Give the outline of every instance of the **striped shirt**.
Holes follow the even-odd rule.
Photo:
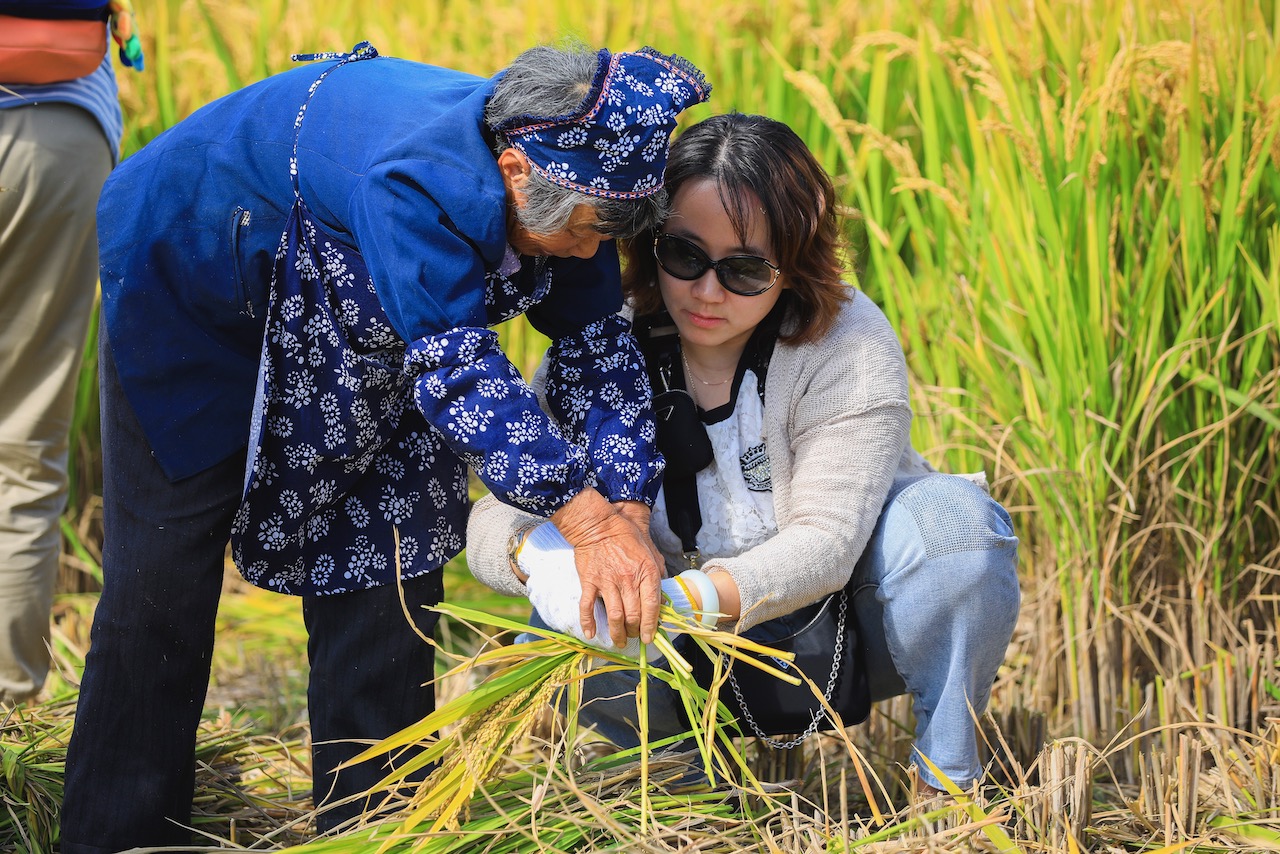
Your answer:
[[[99,122],[112,150],[114,161],[119,162],[121,140],[123,133],[123,117],[119,102],[117,85],[109,49],[100,66],[92,74],[69,81],[42,85],[27,85],[0,83],[0,109],[44,103],[69,103],[85,109]]]

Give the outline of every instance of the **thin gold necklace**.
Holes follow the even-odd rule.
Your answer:
[[[704,386],[711,387],[718,387],[730,382],[733,378],[732,376],[724,380],[716,382],[709,382],[703,379],[694,372],[691,367],[683,350],[681,350],[681,357],[683,365],[686,371],[692,378],[696,380]]]

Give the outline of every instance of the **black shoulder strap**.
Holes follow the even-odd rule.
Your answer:
[[[679,538],[686,557],[695,567],[699,559],[696,538],[702,523],[696,480],[697,473],[713,461],[714,453],[695,404],[684,384],[678,330],[666,311],[635,318],[633,329],[644,357],[654,397],[654,407],[657,420],[657,444],[667,463],[663,478],[663,488],[668,519],[671,529]],[[785,308],[782,300],[756,329],[748,345],[747,362],[758,378],[758,394],[763,404],[767,371]]]
[[[636,317],[633,321],[633,331],[645,360],[648,376],[655,395],[675,387],[683,388],[683,378],[675,368],[680,364],[680,346],[678,330],[668,314],[664,311],[653,314]]]
[[[680,347],[677,329],[666,312],[636,318],[633,329],[644,357],[653,392],[657,431],[657,444],[667,463],[663,478],[665,507],[672,531],[679,537],[685,557],[694,565],[698,561],[696,537],[702,523],[696,480],[697,472],[710,463],[713,453],[695,404],[685,388],[683,372],[680,368]]]

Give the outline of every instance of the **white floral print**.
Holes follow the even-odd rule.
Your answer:
[[[492,329],[464,326],[406,344],[391,327],[360,256],[317,228],[299,201],[273,279],[263,353],[264,403],[259,441],[245,497],[233,520],[233,556],[248,581],[283,593],[335,593],[395,582],[398,533],[400,571],[405,578],[436,569],[462,549],[468,503],[468,463],[492,490],[530,511],[548,516],[567,500],[566,484],[598,486],[612,499],[653,500],[661,464],[652,447],[652,426],[635,415],[647,411],[649,393],[636,346],[621,318],[607,318],[557,342],[546,395],[555,418],[543,411],[529,386],[502,352]],[[550,293],[556,266],[541,263],[511,266],[509,275],[490,273],[484,279],[487,322],[495,325],[536,305]]]

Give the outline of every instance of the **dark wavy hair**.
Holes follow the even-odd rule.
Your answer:
[[[745,243],[751,214],[758,213],[752,196],[759,200],[774,251],[792,294],[780,340],[793,344],[818,340],[828,332],[850,290],[842,280],[841,240],[832,180],[797,134],[785,124],[763,116],[732,113],[708,118],[689,128],[672,145],[664,179],[672,200],[686,181],[711,178],[718,186],[727,214],[740,239]],[[639,316],[663,309],[657,282],[657,265],[652,250],[657,230],[652,228],[620,244],[624,259],[623,290]]]

